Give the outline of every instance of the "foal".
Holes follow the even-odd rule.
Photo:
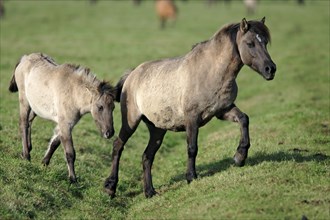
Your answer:
[[[75,155],[75,151],[73,146],[72,133],[73,128],[84,114],[91,112],[93,119],[105,138],[109,139],[114,135],[113,120],[112,113],[114,109],[114,99],[116,95],[116,90],[107,82],[98,80],[95,75],[92,74],[89,69],[70,64],[66,64],[60,65],[56,64],[52,58],[44,54],[38,53],[33,53],[29,55],[24,55],[16,66],[9,88],[11,92],[19,92],[20,120],[20,126],[23,148],[22,157],[30,161],[30,151],[32,150],[31,135],[31,126],[35,116],[54,121],[57,125],[43,160],[44,165],[48,165],[53,154],[60,144],[63,143],[69,174],[70,182],[76,182],[76,177],[74,169]]]

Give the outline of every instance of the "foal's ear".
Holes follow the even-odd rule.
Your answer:
[[[240,30],[244,33],[246,33],[248,31],[249,27],[248,23],[245,18],[243,18],[240,24]]]
[[[261,21],[264,25],[265,21],[265,17],[264,16],[261,20]]]

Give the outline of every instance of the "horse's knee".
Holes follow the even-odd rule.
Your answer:
[[[243,113],[238,117],[238,121],[242,124],[243,127],[248,127],[249,125],[249,118],[247,114]]]

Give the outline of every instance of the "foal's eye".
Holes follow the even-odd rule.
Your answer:
[[[103,109],[103,106],[98,106],[98,111],[103,111],[104,107]]]
[[[255,46],[254,42],[249,42],[251,43],[247,43],[247,44],[249,48],[253,48]]]

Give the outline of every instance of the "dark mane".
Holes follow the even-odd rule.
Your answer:
[[[99,85],[98,86],[98,90],[101,96],[104,94],[109,95],[111,95],[114,99],[116,96],[116,91],[117,89],[108,82],[106,81],[101,81]]]
[[[271,38],[269,30],[265,24],[259,21],[251,20],[253,21],[248,21],[249,29],[251,31],[260,35],[264,36],[267,40],[269,42],[271,42]],[[218,38],[222,35],[224,34],[230,37],[232,43],[236,41],[236,36],[240,26],[240,23],[233,23],[235,24],[230,24],[224,27],[217,32],[214,36],[214,38]]]
[[[271,39],[270,32],[266,25],[263,23],[259,21],[248,21],[249,27],[251,30],[253,32],[263,36],[267,39],[268,42],[271,42]]]

